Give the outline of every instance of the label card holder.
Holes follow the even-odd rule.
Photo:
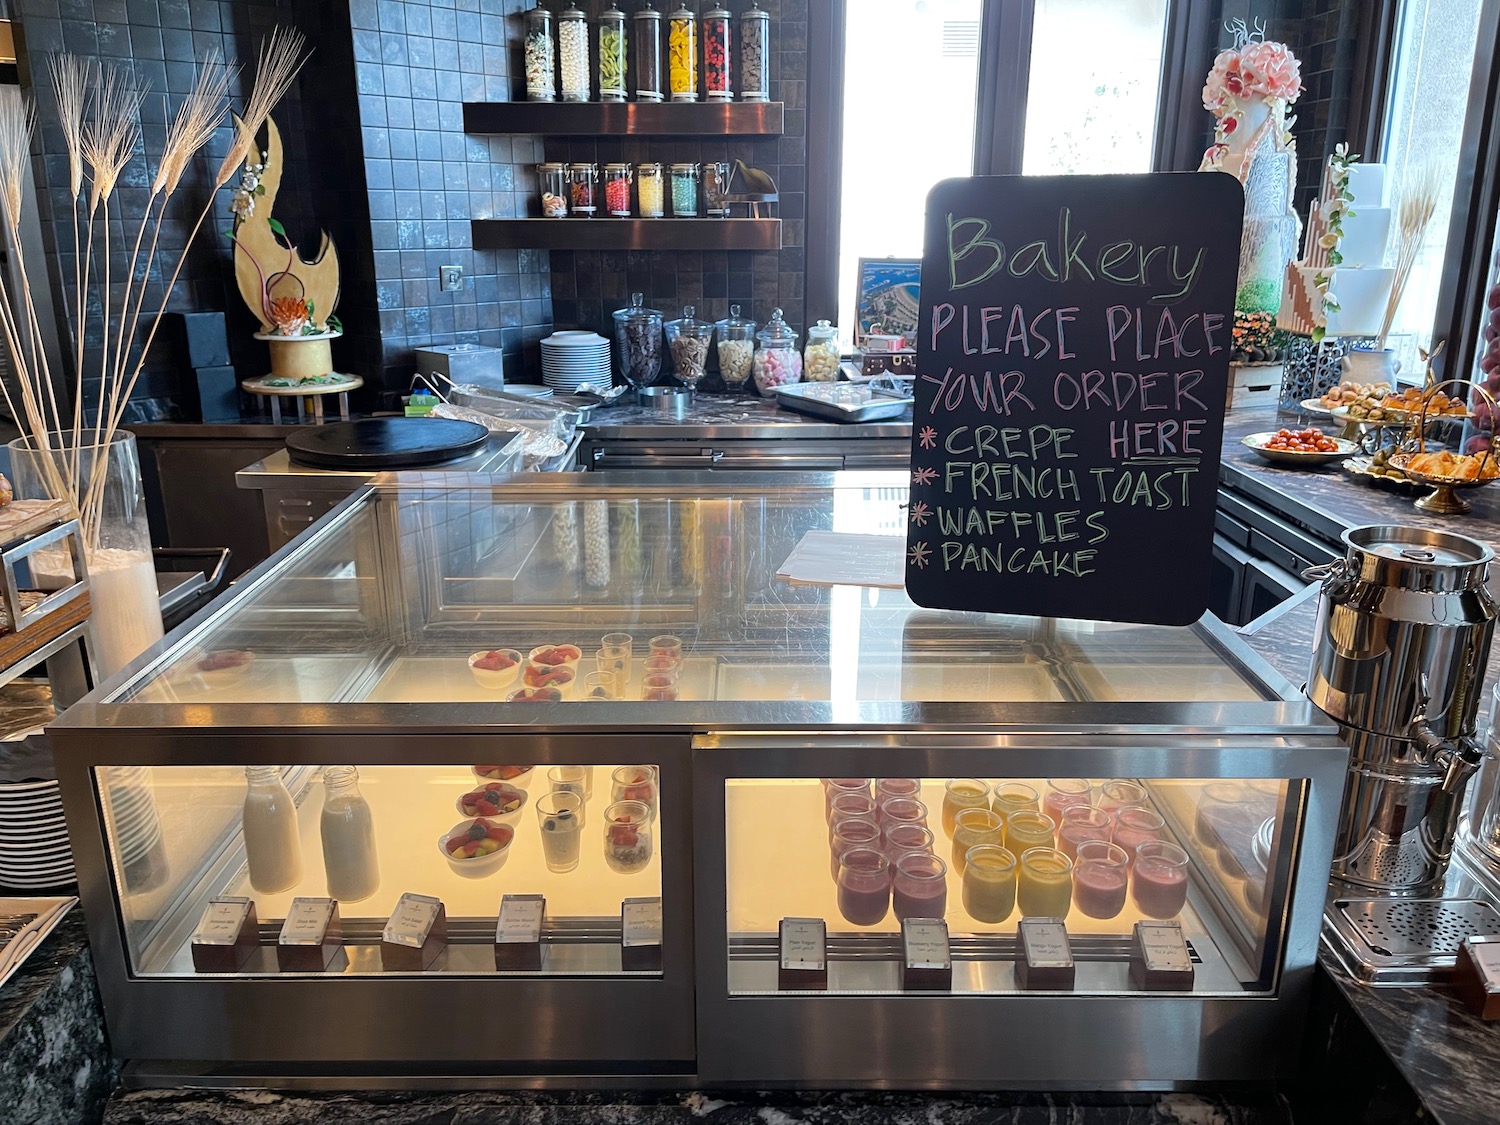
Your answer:
[[[542,936],[545,913],[545,896],[537,894],[509,894],[502,897],[495,937],[495,962],[498,970],[537,971],[541,970],[544,954]]]
[[[337,901],[331,898],[296,897],[292,901],[278,938],[277,957],[280,970],[291,972],[325,972],[341,949],[341,923]]]
[[[779,926],[778,972],[778,988],[785,990],[824,990],[828,987],[827,940],[826,922],[820,918],[801,918],[789,917],[781,920]]]
[[[907,918],[902,920],[903,989],[910,990],[950,990],[952,985],[952,962],[948,927],[943,919]]]
[[[383,931],[380,946],[382,968],[387,971],[424,971],[430,968],[447,948],[446,906],[437,897],[407,892],[401,895]]]
[[[1459,997],[1470,1010],[1485,1021],[1500,1019],[1500,935],[1470,936],[1461,943],[1457,953],[1453,986]]]
[[[1076,977],[1076,968],[1067,931],[1061,918],[1030,917],[1021,919],[1017,932],[1017,953],[1014,968],[1017,987],[1028,990],[1073,990]]]
[[[1135,924],[1132,934],[1129,975],[1132,988],[1150,991],[1191,991],[1194,984],[1195,972],[1180,922],[1175,921],[1142,921]]]
[[[622,901],[621,914],[621,955],[622,969],[626,971],[659,971],[662,967],[662,948],[663,930],[662,899],[658,896],[627,898]]]
[[[225,897],[210,900],[192,937],[191,954],[195,971],[211,973],[233,973],[242,969],[254,955],[259,946],[258,920],[253,900],[241,897]]]

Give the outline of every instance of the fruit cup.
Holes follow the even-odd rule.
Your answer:
[[[468,666],[476,682],[480,687],[492,690],[504,689],[514,683],[520,671],[522,660],[520,651],[512,649],[496,649],[473,653],[468,659]]]
[[[456,825],[438,841],[438,846],[449,866],[459,875],[466,878],[481,878],[494,873],[504,866],[509,856],[509,847],[515,831],[508,825],[485,818],[477,818]]]

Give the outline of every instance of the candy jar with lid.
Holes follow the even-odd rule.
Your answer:
[[[655,162],[643,162],[636,167],[636,178],[640,217],[660,218],[664,213],[664,181],[662,164]]]
[[[670,164],[672,212],[675,217],[696,217],[698,213],[698,192],[700,176],[700,169],[697,163],[683,162]]]
[[[538,165],[538,172],[542,213],[543,217],[567,217],[569,211],[568,200],[569,190],[567,165],[559,162],[546,162]]]
[[[764,102],[769,100],[769,68],[770,14],[753,3],[741,16],[740,69],[741,100],[748,102]]]
[[[574,216],[593,218],[597,211],[596,194],[598,175],[598,166],[590,162],[570,164],[569,169],[569,203],[571,212]]]
[[[728,217],[728,188],[730,176],[730,164],[726,161],[707,161],[702,164],[702,182],[706,214],[710,217]]]
[[[736,390],[742,388],[750,377],[755,343],[756,322],[740,315],[741,305],[735,304],[729,307],[729,316],[717,322],[717,349],[720,375],[727,388]]]
[[[668,73],[672,102],[698,101],[697,29],[694,14],[684,6],[670,12],[668,19]]]
[[[764,396],[771,396],[777,387],[800,382],[802,375],[802,358],[796,347],[797,333],[785,322],[782,309],[775,308],[771,318],[759,333],[759,347],[753,355],[752,373],[757,390]]]
[[[729,101],[733,99],[730,64],[732,39],[731,28],[731,12],[721,7],[716,7],[702,14],[702,42],[704,87],[708,101]]]
[[[837,381],[839,374],[839,346],[837,338],[837,328],[826,319],[821,319],[809,328],[804,353],[803,379],[812,382]]]
[[[627,98],[626,73],[627,69],[627,46],[626,17],[615,2],[599,16],[598,45],[598,83],[600,100],[608,102],[624,102]]]
[[[524,19],[524,64],[527,100],[556,101],[556,89],[552,32],[552,14],[548,9],[538,6],[526,12]]]
[[[714,327],[713,323],[697,320],[695,306],[684,306],[682,318],[664,324],[667,344],[672,357],[676,377],[690,389],[694,389],[705,375],[707,358]]]
[[[620,375],[631,386],[637,388],[648,386],[657,378],[661,368],[663,347],[662,342],[663,317],[659,311],[644,307],[644,295],[638,292],[632,293],[630,306],[613,313],[615,328],[615,358]]]
[[[663,85],[661,39],[661,14],[649,3],[635,14],[634,41],[635,45],[634,70],[637,100],[645,102],[661,102],[663,98]]]
[[[570,7],[561,12],[558,18],[558,53],[561,95],[564,101],[580,102],[589,100],[590,81],[589,68],[589,41],[586,16],[580,9]]]
[[[603,192],[605,209],[611,217],[627,217],[631,214],[630,201],[630,187],[632,176],[631,166],[626,163],[612,163],[603,164]]]

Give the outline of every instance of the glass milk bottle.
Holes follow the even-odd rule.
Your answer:
[[[328,896],[342,902],[355,902],[370,897],[379,886],[379,872],[371,808],[358,789],[358,770],[351,765],[327,766],[324,771],[325,793],[320,825]]]
[[[284,783],[279,766],[248,766],[245,771],[249,788],[243,805],[242,822],[249,877],[252,888],[261,893],[274,893],[290,889],[301,880],[302,868],[296,804]]]

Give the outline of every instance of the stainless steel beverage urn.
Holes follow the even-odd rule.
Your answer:
[[[1322,582],[1307,696],[1340,725],[1351,754],[1332,871],[1334,879],[1384,893],[1423,893],[1443,878],[1450,858],[1466,785],[1484,753],[1476,737],[1476,716],[1497,608],[1485,585],[1493,552],[1481,543],[1453,533],[1402,526],[1370,525],[1344,532],[1345,558],[1306,573]]]

